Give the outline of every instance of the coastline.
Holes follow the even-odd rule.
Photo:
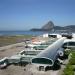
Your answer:
[[[33,31],[27,30],[29,31],[0,31],[0,36],[10,36],[23,35],[27,35],[36,36],[41,35],[45,33],[49,33],[46,31]]]

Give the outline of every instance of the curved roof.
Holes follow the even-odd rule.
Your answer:
[[[68,39],[64,40],[64,42],[62,43],[71,42],[75,42],[75,38],[71,38],[73,39]]]
[[[63,42],[66,38],[65,39],[64,37],[60,39],[55,42],[43,51],[39,53],[36,57],[36,58],[31,59],[33,60],[37,58],[45,58],[55,61],[58,56],[58,52],[60,49],[63,43]],[[32,63],[34,63],[33,61]],[[63,49],[62,48],[62,50],[63,50]]]

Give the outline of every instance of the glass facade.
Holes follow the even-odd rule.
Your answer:
[[[49,37],[57,38],[57,35],[49,35]]]
[[[70,47],[71,46],[75,46],[75,42],[69,42]]]
[[[36,58],[32,60],[32,63],[44,64],[50,64],[51,66],[52,62],[52,61],[48,59],[44,58]]]
[[[71,46],[75,46],[75,42],[67,42],[63,44],[63,47]]]

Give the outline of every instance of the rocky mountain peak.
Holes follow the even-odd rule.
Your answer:
[[[48,23],[44,25],[41,29],[48,30],[52,30],[54,27],[54,23],[51,21],[48,22]]]

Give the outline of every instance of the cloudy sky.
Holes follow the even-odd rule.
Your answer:
[[[50,21],[50,20],[54,22],[55,25],[59,25],[60,26],[71,25],[69,24],[73,25],[74,24],[75,26],[75,0],[0,0],[0,30],[27,30],[33,28],[37,28],[37,27],[39,28],[45,24],[49,21]]]

